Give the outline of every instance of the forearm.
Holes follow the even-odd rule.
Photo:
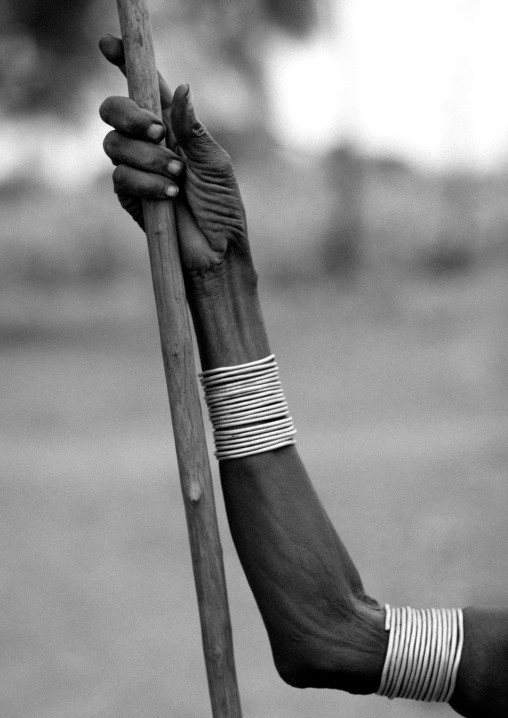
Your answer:
[[[385,652],[385,636],[382,611],[365,597],[357,571],[327,516],[308,478],[294,446],[238,460],[221,462],[221,478],[230,527],[241,561],[266,625],[278,670],[287,682],[300,687],[331,687],[359,693],[373,692],[378,688]]]
[[[231,366],[257,360],[270,354],[268,338],[266,332],[257,290],[257,276],[252,266],[243,267],[224,261],[218,269],[189,274],[186,279],[188,295],[203,371],[221,366]]]
[[[229,525],[241,562],[266,626],[277,668],[286,682],[299,687],[327,687],[365,694],[377,691],[385,659],[388,635],[384,628],[384,612],[377,603],[365,595],[358,572],[325,512],[294,446],[220,463],[220,472]],[[188,286],[203,370],[255,361],[270,354],[254,274],[230,268],[225,274],[195,276]],[[466,718],[501,718],[508,709],[508,612],[467,608],[464,612],[464,646],[455,690],[449,705]]]
[[[239,459],[221,461],[220,471],[230,528],[242,564],[266,625],[278,671],[291,684],[333,687],[360,693],[374,692],[378,687],[386,646],[386,634],[383,627],[383,612],[376,604],[365,597],[358,573],[320,503],[295,448],[288,447]],[[234,269],[227,277],[196,275],[190,281],[191,303],[203,368],[208,369],[254,361],[270,354],[254,277],[236,274]]]

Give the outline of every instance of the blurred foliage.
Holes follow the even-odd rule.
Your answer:
[[[323,267],[327,274],[345,279],[352,279],[361,267],[362,261],[364,226],[363,208],[364,192],[363,181],[364,160],[349,143],[335,148],[329,153],[326,166],[330,186],[336,190],[336,201],[329,215],[328,226],[325,230],[323,238]]]
[[[420,275],[444,277],[488,264],[505,263],[508,258],[508,172],[487,176],[460,174],[439,175],[416,171],[401,162],[355,156],[348,147],[337,150],[327,161],[306,162],[305,170],[272,144],[264,152],[238,156],[236,169],[249,220],[249,231],[255,261],[264,282],[275,284],[328,279],[346,287],[345,281],[382,273],[388,268],[401,276]],[[60,194],[30,179],[21,178],[0,187],[0,211],[3,219],[0,243],[0,284],[3,288],[29,286],[50,292],[69,285],[107,284],[123,278],[146,277],[146,245],[141,232],[114,200],[109,171],[85,192]],[[349,215],[356,224],[349,224],[341,214],[350,197],[342,174],[353,166],[361,182],[361,202],[356,201]]]
[[[0,9],[0,53],[0,84],[4,109],[8,111],[26,113],[49,109],[69,112],[76,101],[76,91],[85,77],[97,70],[98,55],[90,24],[91,16],[90,11],[95,0],[74,0],[70,3],[63,0],[46,0],[43,4],[37,0],[3,0]]]
[[[4,111],[12,113],[31,113],[46,111],[70,114],[75,109],[82,85],[104,70],[105,66],[97,49],[98,38],[108,30],[118,31],[115,0],[47,0],[43,4],[37,0],[4,0],[0,5],[0,86]],[[199,28],[206,24],[207,43],[215,46],[226,64],[233,66],[249,80],[259,77],[259,67],[249,46],[255,29],[271,23],[290,33],[301,36],[310,31],[315,20],[315,0],[242,0],[232,3],[216,0],[207,3],[197,0],[168,3],[155,0],[149,3],[152,19],[169,33],[173,30],[191,29],[187,36],[199,38]],[[202,63],[201,72],[211,72],[210,63]],[[196,52],[195,46],[188,43],[188,53]]]
[[[316,20],[316,4],[307,0],[293,0],[291,3],[286,0],[260,0],[269,19],[284,30],[298,36],[304,35],[311,30]]]

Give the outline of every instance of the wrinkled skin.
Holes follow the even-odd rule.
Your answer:
[[[180,246],[183,268],[189,272],[205,272],[219,265],[229,255],[250,265],[245,212],[229,155],[212,137],[196,115],[189,86],[180,84],[173,95],[162,78],[159,78],[164,125],[149,111],[140,109],[132,100],[122,97],[110,97],[103,102],[100,109],[102,120],[116,128],[105,137],[104,150],[116,166],[113,178],[115,191],[122,205],[143,229],[144,225],[141,197],[160,200],[176,196],[175,205]],[[101,51],[108,60],[123,69],[124,61],[122,41],[107,35],[100,43]],[[157,144],[165,137],[165,144]]]

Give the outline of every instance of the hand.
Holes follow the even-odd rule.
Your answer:
[[[195,114],[189,85],[179,85],[173,96],[163,79],[159,76],[163,123],[152,113],[139,107],[135,102],[125,97],[109,97],[101,105],[100,112],[102,119],[114,128],[104,139],[105,152],[116,166],[113,176],[114,188],[121,204],[144,230],[144,223],[141,197],[156,200],[175,198],[175,208],[182,264],[186,272],[199,274],[218,269],[227,259],[251,266],[244,208],[229,156],[211,136]],[[109,35],[101,39],[100,48],[107,60],[124,70],[124,55],[122,41]],[[165,136],[166,144],[158,144]]]

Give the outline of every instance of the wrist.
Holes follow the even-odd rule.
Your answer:
[[[223,262],[204,272],[194,272],[187,275],[186,279],[188,299],[193,318],[203,370],[224,366],[240,364],[260,359],[270,354],[270,350],[259,300],[257,286],[257,276],[251,261],[239,262],[237,258],[226,257]]]

